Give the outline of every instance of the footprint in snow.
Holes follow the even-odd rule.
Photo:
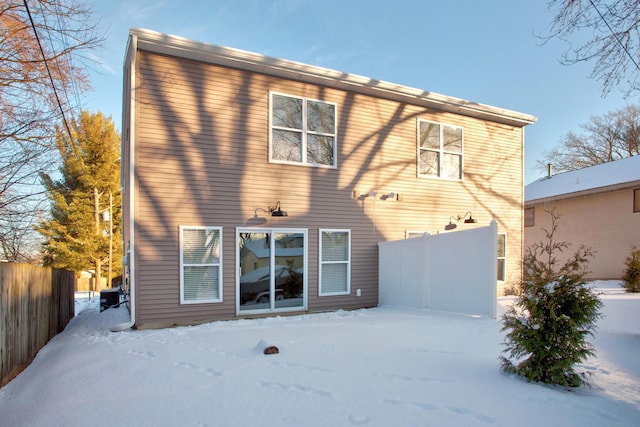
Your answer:
[[[266,388],[277,389],[288,391],[303,392],[301,393],[310,394],[315,396],[328,397],[332,397],[331,393],[311,387],[297,384],[291,385],[281,383],[261,382],[258,384]]]
[[[364,414],[350,414],[348,418],[349,422],[354,425],[363,425],[368,424],[371,420],[369,416]]]
[[[216,376],[220,376],[223,374],[210,368],[205,368],[191,363],[185,362],[174,362],[174,365],[180,367],[187,369],[192,369],[200,373],[206,374],[208,376],[212,377]]]
[[[156,356],[152,352],[142,351],[131,350],[127,352],[130,354],[131,354],[145,358],[153,358]]]

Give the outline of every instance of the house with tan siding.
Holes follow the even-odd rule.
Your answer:
[[[594,257],[590,259],[587,278],[592,280],[601,279],[620,279],[624,272],[626,258],[629,254],[633,245],[640,245],[640,155],[568,172],[553,175],[551,166],[547,175],[525,186],[525,247],[546,240],[545,231],[551,229],[551,219],[550,212],[560,215],[558,228],[554,237],[556,242],[568,242],[571,246],[557,257],[563,263],[582,245],[595,251]]]
[[[472,216],[480,226],[497,220],[501,245],[496,256],[499,285],[519,278],[523,243],[523,159],[524,127],[535,122],[534,116],[365,77],[141,29],[131,29],[126,53],[124,75],[122,171],[125,272],[133,326],[143,328],[190,324],[212,320],[372,307],[378,304],[378,243],[421,233],[442,233],[450,222],[462,229],[475,226],[467,220]]]

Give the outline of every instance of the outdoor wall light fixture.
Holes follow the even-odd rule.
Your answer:
[[[471,223],[477,223],[477,219],[474,219],[472,216],[471,211],[469,211],[461,218],[465,218],[464,223],[468,224]],[[466,217],[468,216],[466,215],[470,216],[467,218]]]
[[[378,193],[374,190],[369,193],[362,193],[358,198],[358,200],[364,200],[369,197],[373,197],[375,198]]]
[[[269,211],[271,214],[271,216],[278,217],[288,216],[287,212],[286,211],[282,211],[280,207],[280,201],[277,201],[277,202],[274,208],[269,207]]]
[[[477,219],[473,218],[472,215],[471,211],[467,211],[464,216],[450,216],[449,220],[449,224],[445,225],[445,230],[451,230],[457,228],[457,224],[453,223],[452,219],[458,222],[464,219],[464,223],[466,224],[477,223]]]
[[[395,193],[392,190],[392,192],[388,194],[382,194],[384,195],[380,196],[380,200],[385,200],[389,199],[396,200],[400,200],[400,195]]]
[[[358,197],[356,191],[353,191],[353,198],[357,198],[359,200],[364,200],[370,197],[375,199],[377,195],[378,197],[378,192],[374,190],[368,193],[361,193]],[[390,199],[397,200],[401,200],[400,195],[394,192],[389,192],[391,193],[379,195],[379,199],[382,200],[386,200]]]

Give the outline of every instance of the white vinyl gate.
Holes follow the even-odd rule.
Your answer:
[[[398,305],[471,314],[481,314],[496,318],[497,288],[497,223],[493,220],[489,226],[459,231],[379,243],[379,305]]]

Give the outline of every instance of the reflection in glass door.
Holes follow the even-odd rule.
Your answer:
[[[238,291],[239,295],[238,308],[239,312],[256,311],[275,311],[298,310],[306,308],[305,285],[306,250],[305,252],[306,230],[295,230],[239,229],[238,234],[239,280]]]
[[[304,307],[304,289],[303,285],[305,260],[304,253],[304,245],[305,237],[303,233],[276,233],[274,236],[274,243],[275,251],[274,255],[275,267],[275,307],[279,308]]]

